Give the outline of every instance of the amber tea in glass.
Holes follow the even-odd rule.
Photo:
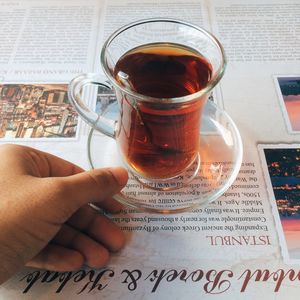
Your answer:
[[[126,95],[120,100],[121,116],[119,123],[119,131],[116,137],[122,154],[128,165],[137,172],[148,178],[170,178],[179,174],[193,163],[197,156],[199,144],[199,131],[202,108],[206,101],[197,99],[188,103],[181,103],[170,105],[160,101],[133,103]],[[196,93],[207,86],[212,74],[212,66],[202,55],[194,50],[179,44],[168,43],[155,43],[140,46],[124,54],[117,62],[114,71],[114,77],[120,84],[128,87],[135,92],[147,96],[159,99],[164,99],[182,97]]]

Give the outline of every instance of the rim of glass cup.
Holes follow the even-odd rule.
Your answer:
[[[223,76],[227,63],[225,52],[223,47],[216,37],[212,34],[204,29],[191,23],[184,21],[176,19],[166,18],[150,18],[136,21],[128,24],[120,28],[113,33],[109,37],[104,44],[101,51],[100,59],[103,70],[105,74],[112,83],[125,93],[138,99],[142,101],[151,102],[155,102],[159,101],[161,102],[178,103],[191,101],[201,97],[209,92],[213,89]],[[108,66],[106,62],[107,54],[107,49],[115,38],[128,29],[140,25],[147,23],[154,23],[157,22],[176,23],[193,28],[197,30],[206,36],[219,48],[221,55],[221,63],[219,69],[215,70],[216,76],[211,79],[206,87],[195,93],[187,95],[188,96],[169,98],[159,98],[147,96],[136,92],[122,85],[112,76],[111,71]]]

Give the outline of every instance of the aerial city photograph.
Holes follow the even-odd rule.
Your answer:
[[[15,138],[70,138],[75,137],[78,123],[78,115],[69,101],[67,93],[68,84],[57,84],[53,83],[49,84],[12,84],[0,84],[0,138],[12,139]]]

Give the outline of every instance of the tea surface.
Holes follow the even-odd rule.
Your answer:
[[[150,44],[139,47],[132,50],[120,58],[115,67],[114,76],[121,84],[130,86],[131,89],[143,95],[159,98],[172,98],[185,96],[196,92],[206,87],[211,77],[212,70],[210,64],[203,56],[191,49],[177,44],[159,44]],[[126,83],[119,76],[119,71],[127,75]]]

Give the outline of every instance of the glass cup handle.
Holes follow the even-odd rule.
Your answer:
[[[110,137],[115,138],[117,126],[117,121],[109,119],[98,114],[90,109],[82,99],[82,95],[83,89],[89,85],[101,86],[112,90],[111,86],[103,81],[103,78],[97,74],[93,73],[88,73],[86,74],[82,74],[74,78],[70,83],[68,87],[68,94],[69,100],[75,108],[79,115],[91,126],[95,129],[106,135]]]

